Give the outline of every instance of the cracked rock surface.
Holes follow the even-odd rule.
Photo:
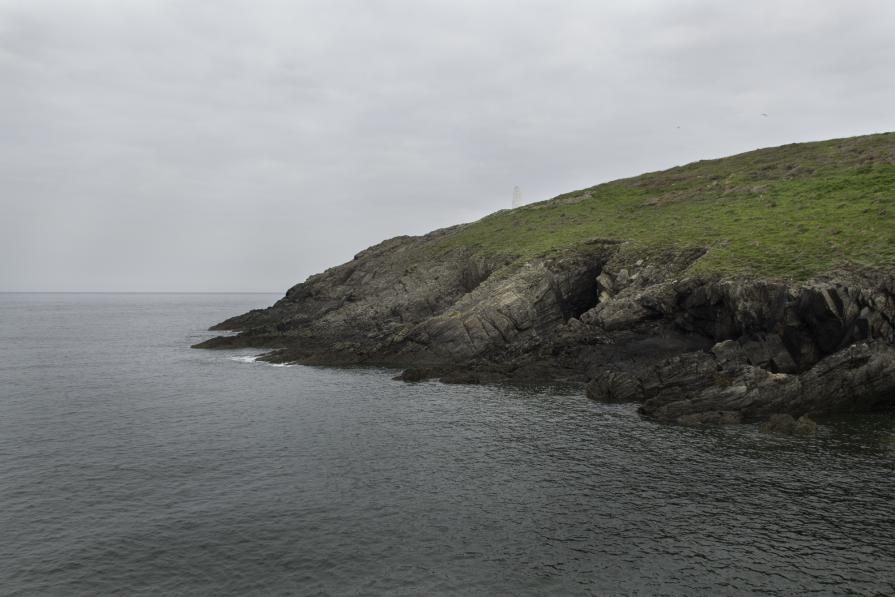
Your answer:
[[[405,368],[402,378],[411,381],[433,378],[454,383],[573,381],[585,384],[587,397],[604,402],[639,402],[644,416],[686,424],[721,424],[757,420],[781,413],[795,417],[879,410],[895,407],[895,278],[884,271],[839,272],[806,282],[687,275],[690,266],[706,252],[702,248],[677,249],[646,259],[626,251],[623,243],[595,239],[562,254],[523,261],[508,255],[485,256],[464,248],[443,249],[438,242],[451,228],[418,237],[397,237],[365,250],[350,261],[295,285],[273,306],[231,318],[212,329],[238,331],[238,335],[217,337],[196,346],[203,348],[255,347],[273,349],[267,360],[336,365],[367,364]]]

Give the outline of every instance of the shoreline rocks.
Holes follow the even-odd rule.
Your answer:
[[[239,331],[238,335],[215,338],[197,345],[201,348],[264,347],[275,349],[265,359],[327,365],[375,365],[404,368],[403,380],[439,379],[448,383],[477,383],[573,381],[585,384],[585,394],[595,401],[640,403],[640,413],[656,420],[700,425],[758,421],[779,413],[794,417],[895,409],[895,276],[885,271],[838,272],[806,283],[687,275],[690,266],[706,252],[703,248],[675,249],[647,260],[614,241],[595,240],[562,254],[523,261],[507,256],[482,257],[467,249],[434,250],[444,230],[422,237],[398,237],[362,252],[349,262],[307,279],[269,309],[256,310],[218,324],[215,329]]]

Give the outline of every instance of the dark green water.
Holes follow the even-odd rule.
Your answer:
[[[816,439],[764,436],[751,427],[699,430],[659,425],[640,419],[633,406],[595,405],[571,390],[494,388],[396,383],[389,371],[276,367],[237,359],[248,354],[189,350],[209,324],[278,298],[258,295],[0,295],[0,595],[670,595],[895,593],[895,421],[892,416],[824,422]]]

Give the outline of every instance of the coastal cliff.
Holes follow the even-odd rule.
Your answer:
[[[264,358],[272,361],[330,365],[375,364],[402,368],[405,381],[435,378],[454,383],[573,381],[585,383],[587,395],[595,400],[640,402],[643,415],[688,424],[750,421],[776,413],[803,416],[888,409],[895,406],[895,134],[891,133],[760,150],[608,183],[421,236],[392,238],[290,289],[274,306],[230,318],[211,329],[239,332],[200,343],[199,348],[257,347],[272,350]]]

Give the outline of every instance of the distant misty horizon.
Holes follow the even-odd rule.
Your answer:
[[[161,0],[111,1],[7,0],[0,9],[0,292],[280,292],[386,238],[425,233],[511,207],[516,184],[526,204],[611,180],[765,147],[895,130],[891,107],[895,104],[895,4],[884,0],[721,3],[705,0],[590,3],[582,1],[470,2],[224,0],[209,5]]]

